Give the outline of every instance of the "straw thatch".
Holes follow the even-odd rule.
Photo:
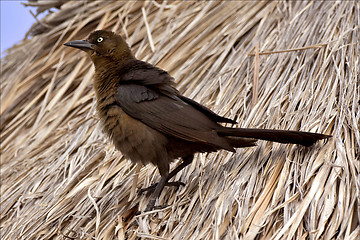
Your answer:
[[[28,1],[42,11],[58,6],[59,11],[51,12],[32,27],[28,34],[32,37],[11,48],[1,62],[1,239],[307,239],[359,239],[359,192],[360,104],[359,63],[359,28],[360,4],[356,1],[342,1],[308,2],[302,1],[282,2],[197,2],[71,1],[60,0],[56,1]],[[237,120],[242,127],[290,129],[332,134],[333,138],[309,148],[260,141],[257,147],[238,150],[235,154],[223,151],[217,153],[197,155],[193,163],[174,178],[187,184],[179,189],[166,188],[160,197],[159,204],[167,203],[171,206],[154,213],[135,216],[136,209],[144,209],[148,199],[145,195],[136,196],[136,188],[146,187],[160,179],[156,169],[150,165],[140,168],[125,159],[103,135],[95,114],[92,81],[94,70],[88,57],[82,52],[62,46],[63,42],[84,38],[94,29],[107,29],[122,33],[138,58],[152,63],[170,72],[175,78],[180,92],[204,104],[220,114]]]

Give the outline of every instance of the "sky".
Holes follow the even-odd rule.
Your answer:
[[[29,11],[31,10],[36,15],[36,8],[30,7],[26,7],[21,4],[21,2],[28,2],[25,0],[0,0],[1,19],[0,24],[1,24],[0,29],[0,35],[1,41],[0,45],[1,49],[1,53],[6,49],[23,39],[26,33],[30,28],[32,24],[36,21]]]

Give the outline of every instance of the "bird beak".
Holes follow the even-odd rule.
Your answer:
[[[86,50],[85,51],[89,49],[90,50],[94,50],[93,46],[94,45],[85,40],[74,40],[76,41],[71,41],[64,44],[66,46],[77,48],[82,50]]]

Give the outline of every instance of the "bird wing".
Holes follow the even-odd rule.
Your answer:
[[[208,117],[215,122],[231,123],[236,124],[237,122],[231,119],[226,118],[218,115],[209,109],[193,100],[184,96],[180,95],[176,88],[174,88],[174,83],[173,79],[167,72],[148,63],[138,60],[132,60],[128,63],[130,67],[126,67],[122,70],[126,70],[121,74],[121,82],[125,82],[129,83],[131,82],[147,86],[152,89],[156,89],[156,91],[161,93],[171,98],[175,97],[180,99],[200,111]]]
[[[216,130],[222,127],[212,120],[198,109],[175,95],[170,97],[154,90],[153,90],[146,86],[137,84],[131,82],[128,84],[121,84],[116,88],[115,98],[118,104],[127,114],[154,129],[167,135],[189,141],[194,142],[200,142],[219,147],[232,151],[233,149],[225,138],[219,136]]]
[[[206,115],[211,119],[216,122],[229,123],[235,124],[238,123],[234,120],[220,116],[212,111],[206,107],[191,99],[181,95],[178,97],[185,102],[191,105]]]

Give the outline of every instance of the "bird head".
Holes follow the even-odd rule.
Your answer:
[[[121,36],[114,33],[110,31],[100,30],[92,32],[86,40],[77,40],[68,42],[63,45],[67,46],[77,48],[84,51],[89,54],[95,65],[106,62],[114,62],[123,61],[133,57],[133,56],[129,47],[125,41]]]

